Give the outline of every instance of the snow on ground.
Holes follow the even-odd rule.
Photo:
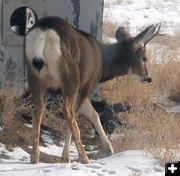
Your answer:
[[[43,176],[114,176],[129,176],[135,174],[140,174],[143,176],[164,176],[164,169],[158,165],[156,160],[152,158],[151,154],[148,157],[146,151],[139,151],[131,150],[129,151],[125,151],[106,158],[95,161],[90,164],[83,164],[75,162],[67,164],[65,163],[52,164],[44,163],[40,163],[36,165],[31,164],[28,162],[21,161],[9,160],[0,159],[0,176],[38,176],[42,175]]]
[[[3,129],[0,125],[0,132],[3,132]]]
[[[180,103],[170,100],[165,97],[155,97],[154,99],[153,97],[153,102],[159,106],[160,107],[164,109],[168,112],[179,113],[180,115]]]
[[[160,167],[155,159],[146,151],[134,150],[122,152],[106,158],[95,161],[92,160],[92,164],[83,164],[76,162],[71,163],[67,164],[63,163],[56,164],[42,163],[36,165],[30,164],[30,155],[19,147],[14,148],[11,152],[6,149],[4,145],[0,143],[0,153],[10,157],[10,160],[0,159],[0,176],[25,176],[23,175],[30,176],[37,176],[41,175],[46,176],[90,176],[108,176],[112,175],[117,176],[121,175],[124,176],[129,176],[135,173],[140,173],[144,176],[149,176],[153,175],[160,176],[164,175],[164,168]],[[57,156],[61,156],[63,148],[62,146],[58,146],[54,144],[50,133],[46,131],[44,132],[46,133],[41,135],[45,143],[46,147],[40,145],[40,151],[47,154]],[[78,153],[74,143],[71,143],[71,159],[74,160],[78,158]],[[88,153],[94,153],[99,152],[96,150],[87,152]],[[31,148],[33,146],[28,146]]]
[[[49,155],[61,157],[62,151],[63,151],[64,141],[62,142],[58,145],[54,144],[54,140],[55,141],[52,136],[51,132],[49,132],[45,130],[43,130],[43,132],[41,135],[41,137],[44,142],[45,146],[41,146],[39,147],[40,151],[41,152],[45,153]],[[17,160],[21,160],[30,161],[30,155],[19,147],[14,148],[12,152],[9,152],[5,147],[5,145],[0,143],[0,154],[6,155],[12,159]],[[73,143],[72,141],[70,151],[72,161],[73,160],[77,160],[78,158],[78,153],[74,141]],[[87,151],[87,154],[94,153],[96,153],[100,150],[96,150],[92,151]],[[32,125],[28,124],[25,124],[25,126],[32,128]],[[30,149],[32,149],[32,146],[29,146]]]
[[[31,128],[32,128],[32,124],[24,124],[26,127]]]
[[[13,151],[11,152],[6,149],[4,144],[0,143],[0,154],[2,154],[8,156],[12,159],[17,160],[21,160],[30,161],[30,155],[22,149],[19,147],[13,148]]]
[[[172,35],[178,31],[180,31],[180,19],[179,21],[180,13],[180,1],[162,0],[145,0],[147,1],[141,0],[105,0],[104,19],[104,21],[109,21],[120,26],[125,26],[129,31],[132,35],[136,35],[143,28],[154,23],[158,23],[162,21],[162,25],[161,29],[162,33],[164,33]]]

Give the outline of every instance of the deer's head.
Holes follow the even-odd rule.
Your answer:
[[[118,41],[126,39],[128,40],[130,44],[128,50],[129,52],[127,58],[128,56],[129,64],[128,75],[132,78],[145,84],[151,83],[152,81],[151,77],[149,77],[147,67],[146,65],[148,60],[146,53],[146,44],[152,40],[153,38],[163,34],[159,34],[160,26],[161,28],[161,23],[158,24],[149,26],[143,31],[136,36],[134,37],[130,37],[129,33],[126,31],[121,27],[117,30],[116,34],[116,38]]]

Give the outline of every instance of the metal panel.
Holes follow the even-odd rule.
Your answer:
[[[63,18],[75,27],[79,29],[83,30],[92,34],[100,40],[101,40],[102,34],[103,11],[103,0],[92,0],[94,1],[88,0],[61,0],[59,4],[59,0],[51,0],[47,1],[46,0],[47,8],[47,15],[52,15],[59,16]]]
[[[2,20],[3,16],[2,15],[2,0],[0,0],[0,44],[2,44]]]
[[[27,0],[3,0],[3,44],[6,45],[23,45],[23,36],[18,35],[11,30],[10,23],[10,19],[12,14],[17,8],[22,7],[29,7],[35,10],[35,11],[39,17],[41,17],[46,14],[43,6],[44,4],[44,0],[33,1]]]
[[[7,48],[6,46],[6,51],[7,51],[9,56],[6,60],[6,73],[8,73],[8,76],[9,74],[11,80],[18,82],[23,80],[24,78],[24,62],[23,51],[23,47],[19,46],[8,46]]]
[[[5,48],[2,44],[2,26],[3,28],[2,21],[3,16],[2,7],[2,0],[0,0],[0,77],[2,77],[2,74],[3,76],[6,69],[5,64],[5,58],[7,57],[7,53]]]
[[[93,0],[93,4],[91,0],[81,0],[80,5],[80,25],[79,23],[80,29],[81,29],[86,31],[90,33],[95,36],[98,40],[101,40],[102,38],[102,31],[103,13],[103,0]]]
[[[102,21],[102,6],[103,0],[92,0],[94,1],[86,0],[60,0],[62,1],[56,0],[40,0],[36,1],[28,0],[3,0],[3,44],[6,45],[23,45],[23,36],[20,36],[16,34],[11,30],[10,25],[10,19],[12,14],[17,8],[22,7],[28,7],[34,10],[39,18],[50,15],[53,16],[59,16],[65,19],[76,27],[86,31],[93,34],[93,35],[99,39],[101,39]]]
[[[73,5],[71,1],[73,0],[48,0],[45,2],[46,6],[45,4],[46,12],[46,17],[47,15],[52,16],[57,16],[61,17],[67,21],[71,24],[73,24]],[[77,1],[79,0],[74,0]]]
[[[86,31],[92,34],[100,40],[101,40],[101,36],[103,16],[103,0],[43,0],[0,0],[0,75],[10,75],[11,79],[17,82],[24,79],[25,75],[23,44],[24,37],[19,35],[12,31],[10,24],[11,14],[17,9],[21,7],[28,7],[34,10],[39,19],[45,16],[59,16],[63,18],[75,27],[82,30]]]
[[[5,56],[2,62],[0,62],[0,80],[2,79],[4,80],[5,79],[11,81],[12,84],[16,83],[18,85],[19,91],[23,91],[24,87],[24,84],[22,84],[24,80],[24,62],[23,51],[23,47],[19,46],[6,46],[8,47],[3,47],[3,52],[5,53],[4,57]],[[1,85],[1,81],[0,81],[0,85]]]

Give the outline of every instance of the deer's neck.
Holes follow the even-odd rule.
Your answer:
[[[100,80],[100,82],[104,82],[112,79],[117,76],[122,76],[127,74],[128,70],[128,60],[127,46],[128,46],[126,41],[122,41],[114,44],[105,45],[107,44],[101,44],[99,45],[100,47],[102,63],[102,76]]]

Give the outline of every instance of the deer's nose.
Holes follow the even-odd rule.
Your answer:
[[[149,76],[148,78],[146,78],[141,82],[144,84],[148,84],[152,82],[152,80]]]
[[[153,80],[149,77],[145,80],[149,83],[153,82],[151,81]]]

